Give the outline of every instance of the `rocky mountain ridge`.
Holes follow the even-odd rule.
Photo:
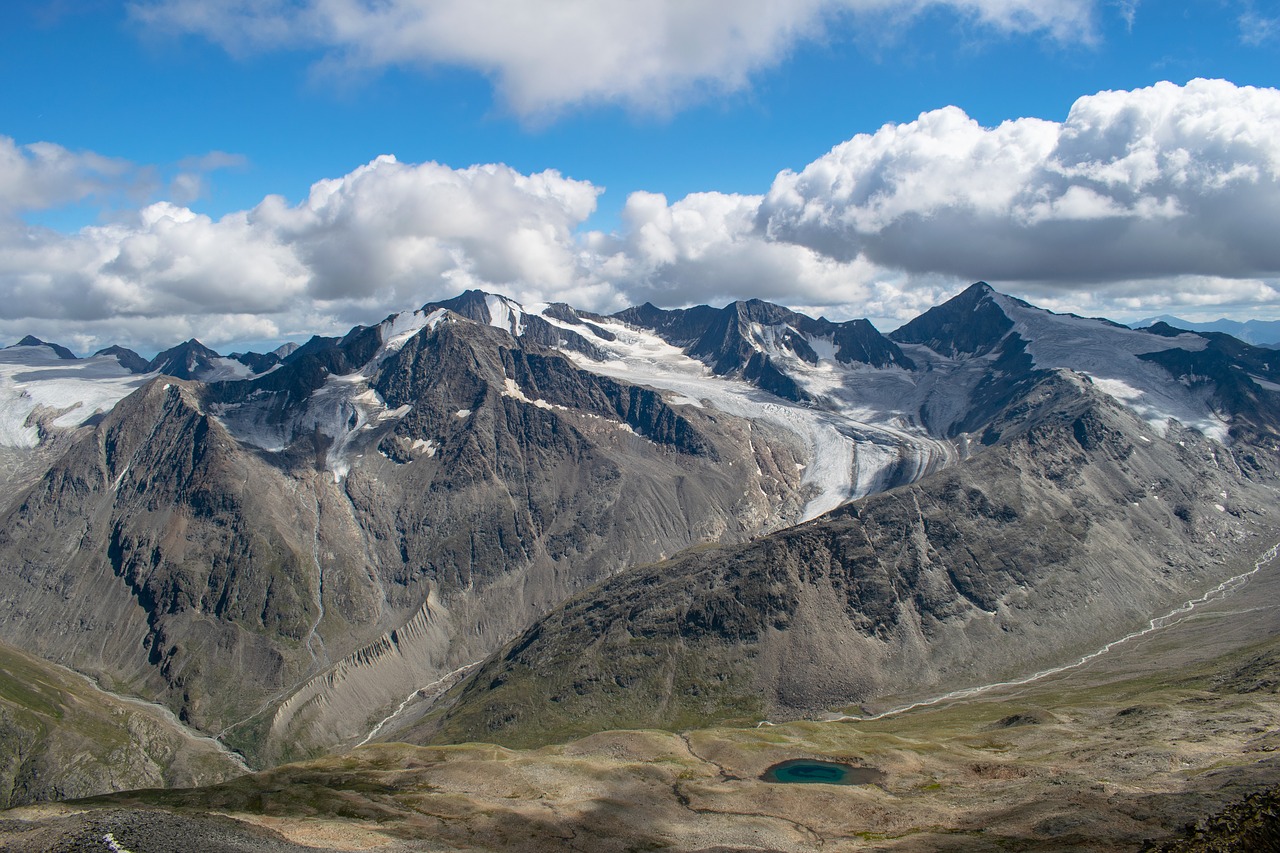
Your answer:
[[[1200,332],[1214,332],[1226,334],[1251,345],[1272,348],[1280,347],[1280,320],[1256,320],[1239,321],[1222,318],[1209,322],[1199,322],[1186,320],[1172,315],[1160,315],[1129,324],[1133,328],[1147,328],[1162,323],[1176,329]]]
[[[1264,550],[1278,533],[1274,518],[1275,468],[1261,472],[1241,466],[1231,450],[1181,428],[1161,437],[1085,379],[1055,370],[987,427],[994,440],[961,462],[896,489],[849,504],[807,524],[739,545],[694,550],[655,566],[632,569],[575,599],[537,623],[467,679],[441,720],[430,720],[407,738],[454,742],[485,740],[530,747],[607,729],[666,728],[826,714],[898,694],[908,700],[1037,671],[1102,647],[1221,578],[1222,566],[1249,549]],[[652,701],[630,701],[637,692]]]
[[[677,412],[657,392],[583,371],[557,353],[438,308],[296,351],[283,366],[255,380],[202,383],[155,377],[104,415],[7,511],[0,549],[12,558],[2,616],[5,635],[38,654],[91,671],[133,692],[162,700],[191,722],[268,761],[365,735],[377,720],[378,706],[401,701],[406,677],[426,683],[484,654],[570,593],[631,563],[656,559],[699,540],[743,538],[798,517],[803,506],[798,443],[763,426],[709,417],[697,408]],[[323,685],[321,703],[287,701]],[[230,680],[243,685],[232,693],[218,688]]]
[[[263,764],[361,742],[377,727],[389,737],[430,709],[418,690],[476,669],[490,677],[529,662],[508,651],[477,666],[517,635],[551,638],[549,612],[569,627],[548,649],[563,675],[586,661],[619,679],[646,661],[615,661],[575,608],[635,606],[607,621],[683,670],[702,699],[652,710],[651,721],[823,708],[883,696],[890,649],[921,689],[1053,659],[1098,638],[1077,621],[1044,618],[1056,601],[1075,601],[1057,580],[1005,565],[1025,542],[1082,542],[1088,580],[1118,601],[1083,613],[1129,620],[1214,579],[1212,567],[1261,531],[1275,465],[1276,361],[1264,350],[1200,335],[1141,330],[1042,311],[978,284],[886,338],[862,320],[838,325],[758,302],[670,311],[644,306],[610,317],[472,291],[264,359],[225,359],[190,342],[166,355],[166,368],[202,379],[131,373],[117,356],[67,362],[40,345],[0,351],[0,390],[14,401],[4,439],[15,491],[0,528],[0,638],[163,704]],[[447,700],[462,699],[433,732],[503,731],[476,675]],[[1103,556],[1135,528],[1154,544],[1125,578],[1110,578]],[[581,720],[609,711],[596,680],[583,681]],[[1019,586],[1028,586],[1027,618],[992,621]],[[636,568],[703,545],[656,570],[665,582],[639,583]],[[1028,551],[1026,559],[1078,573],[1078,563]],[[841,543],[853,535],[884,539],[871,554]],[[676,590],[676,622],[653,616],[674,606],[649,594]],[[956,656],[989,640],[993,652],[966,665]],[[804,555],[820,555],[837,570],[817,578]],[[1178,547],[1210,568],[1182,573]],[[557,608],[601,581],[604,596]],[[777,576],[736,569],[776,559]],[[978,527],[962,530],[946,518],[972,513]],[[1205,510],[1216,487],[1223,510]],[[844,621],[828,632],[828,609]]]

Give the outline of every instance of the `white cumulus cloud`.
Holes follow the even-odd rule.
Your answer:
[[[618,101],[647,110],[665,111],[697,91],[733,91],[746,86],[752,73],[779,63],[798,42],[850,27],[871,31],[907,21],[928,10],[942,9],[1002,33],[1041,32],[1059,40],[1091,38],[1095,0],[710,0],[546,0],[534,3],[523,0],[304,0],[140,0],[131,5],[132,16],[151,29],[203,35],[235,53],[278,48],[306,48],[327,51],[332,63],[372,67],[400,65],[464,67],[491,77],[503,99],[522,116],[543,114],[582,104]]]
[[[1280,91],[1197,79],[1182,87],[1167,82],[1135,91],[1105,92],[1079,99],[1063,123],[1024,118],[986,129],[954,107],[924,114],[917,121],[854,137],[797,173],[780,173],[760,208],[758,225],[771,240],[799,243],[836,258],[862,257],[894,269],[1001,281],[1087,283],[1191,274],[1237,277],[1273,275],[1280,270],[1280,244],[1272,238],[1280,224]]]
[[[66,234],[24,223],[19,214],[95,193],[97,172],[43,165],[98,160],[52,147],[0,145],[0,187],[14,187],[15,208],[0,214],[0,332],[158,347],[195,333],[210,343],[337,332],[477,286],[528,301],[557,300],[604,312],[649,300],[667,306],[758,297],[841,318],[867,316],[880,323],[901,321],[980,278],[1047,307],[1120,318],[1182,311],[1276,318],[1280,291],[1280,91],[1198,80],[1081,97],[1063,122],[1019,118],[988,129],[953,106],[853,137],[798,172],[781,171],[765,195],[695,193],[676,200],[642,190],[628,196],[616,233],[582,232],[602,189],[551,171],[527,175],[500,164],[455,168],[380,157],[342,177],[319,181],[300,203],[269,196],[252,208],[213,219],[175,201],[153,202],[129,217]]]
[[[210,343],[309,332],[333,332],[475,286],[511,291],[529,299],[562,292],[580,295],[591,290],[572,231],[594,210],[598,190],[588,183],[564,178],[553,170],[528,176],[495,164],[456,170],[433,163],[408,166],[386,155],[340,178],[316,183],[307,199],[294,206],[272,195],[250,210],[231,213],[216,220],[169,201],[147,205],[130,220],[86,227],[70,235],[11,221],[0,223],[0,318],[44,327],[77,324],[77,333],[106,341],[115,333],[150,347],[172,344],[175,329],[202,328]]]
[[[104,196],[128,187],[137,189],[139,184],[145,185],[144,176],[128,161],[104,156],[91,152],[75,152],[49,141],[20,145],[10,137],[0,135],[0,217],[18,211],[40,210],[77,202],[92,196]]]

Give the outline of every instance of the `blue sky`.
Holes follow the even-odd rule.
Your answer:
[[[759,296],[836,317],[865,316],[887,328],[978,278],[1050,308],[1129,319],[1157,314],[1275,318],[1280,260],[1263,233],[1280,223],[1280,107],[1280,4],[1223,0],[1184,3],[997,0],[902,2],[851,0],[523,3],[512,0],[305,0],[10,1],[0,15],[0,294],[0,337],[36,332],[87,348],[117,340],[146,350],[193,334],[222,347],[334,331],[473,286],[609,311],[645,299],[668,305]],[[1021,174],[994,201],[983,197],[1011,173]],[[1227,81],[1215,87],[1187,86],[1198,77]],[[1239,208],[1251,216],[1241,225],[1222,212]],[[341,181],[317,197],[312,184]],[[1096,235],[1126,233],[1102,247]]]

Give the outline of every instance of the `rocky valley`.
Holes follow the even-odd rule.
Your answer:
[[[558,304],[526,305],[476,291],[274,353],[224,357],[192,341],[147,361],[117,347],[85,360],[33,338],[0,352],[0,458],[7,497],[0,526],[0,692],[8,804],[27,806],[0,827],[10,849],[50,849],[108,831],[135,852],[211,812],[228,815],[208,849],[616,849],[1129,849],[1182,842],[1184,825],[1221,813],[1247,825],[1246,800],[1280,786],[1268,732],[1275,726],[1275,544],[1280,541],[1280,352],[1160,324],[1141,330],[1045,311],[977,284],[885,337],[865,321],[834,323],[759,301],[669,311],[646,305],[605,317]],[[758,778],[772,763],[818,757],[880,768],[886,780],[873,786],[785,786]],[[159,785],[175,789],[58,806],[29,804]]]

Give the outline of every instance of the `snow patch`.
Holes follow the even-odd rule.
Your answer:
[[[358,435],[367,428],[407,415],[410,407],[402,406],[394,410],[389,409],[380,394],[368,386],[368,377],[361,372],[344,376],[331,376],[322,387],[314,393],[301,417],[296,420],[290,439],[307,431],[314,431],[329,437],[331,442],[326,455],[326,466],[333,474],[336,483],[348,475],[352,466],[361,455],[364,443],[357,440]]]
[[[369,377],[364,371],[341,376],[332,375],[311,396],[303,410],[285,423],[275,423],[268,418],[269,410],[255,404],[254,400],[235,405],[213,405],[210,411],[238,441],[272,452],[280,452],[297,439],[309,434],[319,434],[331,439],[326,454],[326,467],[334,474],[335,483],[346,477],[371,440],[363,438],[384,424],[403,418],[413,407],[405,404],[391,410],[378,392],[369,385]]]
[[[831,362],[836,362],[836,346],[832,337],[817,337],[810,335],[803,335],[805,340],[818,357],[820,361],[825,360]]]
[[[199,381],[208,383],[226,381],[237,381],[247,379],[255,376],[254,371],[247,365],[235,359],[224,357],[219,357],[209,360],[207,367],[200,371],[195,378]]]
[[[386,424],[401,419],[413,409],[407,404],[392,409],[370,383],[383,361],[400,351],[411,338],[425,329],[436,330],[451,314],[444,308],[428,312],[421,310],[396,314],[381,323],[379,329],[381,344],[374,356],[361,370],[351,374],[328,376],[322,386],[313,392],[302,411],[285,423],[272,422],[269,407],[257,405],[254,397],[241,404],[212,406],[210,410],[238,441],[272,452],[279,452],[303,436],[314,433],[328,437],[331,442],[327,450],[325,463],[337,482],[348,475],[374,439],[371,434]]]
[[[1066,368],[1088,375],[1097,387],[1134,411],[1163,435],[1170,420],[1175,420],[1221,443],[1227,442],[1228,424],[1210,405],[1208,388],[1192,388],[1190,382],[1177,382],[1158,364],[1140,359],[1141,355],[1173,349],[1201,352],[1209,342],[1199,335],[1187,333],[1168,338],[1069,315],[1061,315],[1037,308],[1025,306],[1002,294],[992,292],[991,297],[1014,323],[1013,331],[1028,342],[1027,351],[1038,369]]]
[[[103,835],[102,839],[111,853],[133,853],[121,845],[115,838],[112,832],[108,832]]]
[[[550,409],[555,408],[564,410],[567,407],[559,406],[554,406],[546,401],[539,399],[532,399],[527,397],[522,390],[514,380],[507,377],[504,381],[504,388],[501,395],[529,404],[545,409]]]
[[[1255,374],[1248,374],[1250,379],[1260,386],[1263,389],[1274,392],[1280,392],[1280,384],[1263,378]]]
[[[454,415],[460,419],[464,419],[468,417],[472,414],[472,410],[468,409],[459,409]]]
[[[61,359],[51,348],[23,346],[0,350],[0,445],[21,448],[35,448],[40,442],[38,423],[42,418],[47,425],[61,429],[75,429],[95,415],[111,411],[118,402],[151,379],[154,375],[139,375],[128,372],[113,356],[102,356],[73,360]]]
[[[1164,389],[1154,386],[1147,389],[1136,388],[1124,380],[1090,375],[1090,379],[1097,388],[1132,410],[1159,434],[1163,437],[1167,435],[1169,423],[1174,420],[1199,431],[1207,437],[1226,444],[1229,428],[1226,419],[1212,410],[1206,400],[1199,406],[1194,405],[1194,400],[1180,399],[1167,389],[1178,388],[1178,383],[1168,383]]]
[[[428,313],[421,310],[396,314],[381,324],[379,330],[382,344],[371,363],[377,364],[400,351],[408,340],[425,328],[435,330],[446,320],[449,313],[446,309],[441,308]]]
[[[518,338],[524,334],[524,328],[523,311],[519,305],[501,296],[486,294],[485,298],[490,318],[490,325],[504,330]]]

